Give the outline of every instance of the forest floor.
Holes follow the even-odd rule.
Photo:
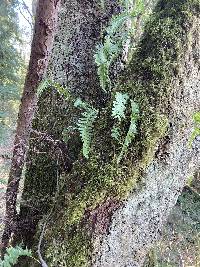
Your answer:
[[[176,205],[172,211],[165,228],[164,227],[162,240],[158,242],[155,248],[150,252],[151,261],[150,267],[200,267],[200,171],[198,176],[191,182],[190,187],[185,187]],[[3,230],[3,221],[5,210],[5,196],[6,186],[10,164],[10,160],[12,148],[12,140],[10,139],[4,145],[0,145],[0,238]],[[21,187],[20,191],[22,191]]]

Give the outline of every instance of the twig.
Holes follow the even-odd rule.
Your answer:
[[[29,14],[31,18],[32,20],[33,18],[33,16],[28,7],[24,1],[25,0],[22,0],[22,3],[24,7]],[[32,24],[33,26],[33,23]]]
[[[29,18],[28,20],[24,14],[23,15],[23,10],[22,12],[20,5],[18,9],[20,13],[26,21],[27,21],[31,28],[32,31],[33,29],[33,25],[29,20]]]

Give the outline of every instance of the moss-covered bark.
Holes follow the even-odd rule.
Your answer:
[[[195,27],[195,20],[199,19],[200,7],[199,0],[173,0],[166,1],[160,0],[154,12],[146,26],[143,36],[126,71],[122,75],[113,92],[113,99],[115,92],[119,91],[128,93],[131,99],[139,105],[140,115],[137,135],[119,165],[117,159],[122,147],[111,138],[111,129],[114,123],[111,117],[112,100],[100,109],[99,116],[95,125],[93,144],[89,160],[84,159],[81,154],[75,162],[69,174],[63,174],[59,181],[60,187],[59,192],[47,231],[44,240],[44,254],[50,266],[59,266],[76,267],[91,266],[91,261],[94,245],[94,236],[106,233],[110,224],[112,214],[129,195],[134,188],[142,188],[144,174],[148,166],[155,157],[161,157],[160,152],[163,148],[158,147],[159,143],[164,146],[168,143],[168,136],[170,129],[170,114],[174,107],[173,97],[176,92],[175,79],[180,83],[185,72],[183,66],[186,62],[186,57],[191,41],[191,28]],[[122,127],[122,138],[125,138],[130,122],[130,106],[124,123]],[[91,103],[95,103],[91,98],[93,93],[92,91],[83,97]],[[29,194],[32,190],[24,190]],[[185,127],[186,121],[181,127]],[[99,264],[95,266],[104,266]]]
[[[53,87],[43,92],[39,100],[37,113],[34,121],[25,173],[25,181],[20,210],[18,230],[16,241],[21,241],[28,246],[32,245],[35,229],[40,219],[49,209],[52,203],[52,199],[56,193],[60,174],[70,170],[72,162],[77,159],[82,145],[80,139],[79,134],[73,130],[67,138],[67,143],[64,142],[65,136],[65,130],[76,120],[77,114],[73,107],[73,103],[59,95]],[[74,99],[79,96],[88,101],[93,102],[97,106],[104,102],[105,95],[100,88],[94,60],[94,52],[96,45],[100,42],[102,30],[105,26],[113,14],[118,12],[118,3],[114,1],[105,1],[104,9],[98,1],[86,1],[82,2],[74,0],[68,1],[63,0],[61,10],[59,16],[59,27],[57,35],[55,39],[51,62],[49,65],[48,78],[64,87],[66,91],[69,91]]]
[[[111,117],[111,103],[101,110],[95,129],[95,136],[89,161],[80,158],[76,161],[70,174],[62,177],[64,186],[61,191],[64,198],[59,199],[57,209],[61,208],[53,216],[54,225],[50,225],[45,238],[46,242],[45,254],[51,266],[89,266],[93,247],[92,238],[96,224],[101,223],[97,221],[91,222],[91,215],[97,207],[102,207],[109,198],[112,208],[109,217],[121,201],[127,197],[129,193],[141,179],[147,167],[153,159],[159,142],[167,133],[170,127],[169,120],[169,112],[172,108],[174,89],[174,81],[182,78],[183,67],[190,42],[190,30],[199,14],[200,1],[179,0],[175,1],[159,1],[154,13],[147,25],[141,41],[127,69],[116,86],[115,91],[127,92],[131,98],[138,103],[140,110],[140,117],[137,135],[121,164],[117,164],[116,157],[122,147],[113,142],[110,131],[113,125]],[[128,115],[124,127],[124,138],[127,132],[127,126],[131,122]],[[110,226],[102,223],[101,228],[106,228]]]

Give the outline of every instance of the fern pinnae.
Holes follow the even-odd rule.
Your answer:
[[[118,165],[119,164],[124,155],[128,149],[129,146],[133,140],[137,132],[137,122],[139,115],[139,108],[138,104],[131,100],[131,119],[129,128],[124,142],[119,156],[117,160]]]
[[[10,247],[6,249],[6,253],[3,260],[0,259],[0,266],[3,267],[10,267],[15,265],[16,264],[17,264],[19,257],[23,256],[27,256],[33,258],[32,255],[31,250],[25,249],[19,246],[15,246],[17,247]]]
[[[114,126],[111,130],[111,137],[117,141],[120,142],[121,136],[121,131],[119,126]]]
[[[82,117],[78,119],[77,126],[78,131],[79,131],[81,139],[83,143],[83,153],[84,157],[88,159],[89,157],[90,150],[91,146],[92,134],[93,129],[93,125],[97,117],[98,113],[98,111],[94,108],[92,107],[88,104],[84,102],[83,102],[80,98],[75,101],[74,106],[85,110],[82,114]]]
[[[129,98],[128,94],[119,92],[116,92],[115,99],[113,102],[112,113],[112,117],[116,119],[120,122],[125,118],[125,115],[126,105]]]

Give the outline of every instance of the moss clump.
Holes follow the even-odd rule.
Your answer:
[[[68,229],[67,233],[63,231],[63,235],[61,239],[60,237],[62,233],[57,232],[55,233],[59,235],[59,238],[53,240],[53,249],[52,251],[52,247],[47,248],[46,253],[47,260],[48,259],[50,259],[50,266],[74,267],[87,267],[88,265],[88,252],[90,249],[90,237],[88,236],[86,231],[82,228],[74,228],[72,229]],[[53,253],[53,258],[52,256]]]
[[[142,173],[152,160],[159,140],[166,134],[168,126],[168,117],[169,101],[170,95],[173,91],[172,83],[176,76],[180,76],[181,63],[187,48],[189,27],[192,23],[193,17],[199,12],[200,6],[199,1],[187,0],[171,0],[167,1],[161,0],[158,4],[152,17],[147,25],[142,39],[137,50],[133,56],[132,60],[126,71],[116,87],[116,91],[120,91],[127,92],[133,100],[137,102],[140,108],[139,130],[134,142],[120,165],[116,163],[116,152],[120,149],[115,146],[108,130],[112,128],[111,112],[108,104],[107,112],[102,112],[100,116],[98,125],[96,125],[95,140],[91,157],[87,162],[81,158],[74,164],[72,172],[67,176],[63,178],[65,185],[63,192],[64,197],[60,202],[62,208],[55,226],[51,226],[47,234],[48,246],[47,254],[51,267],[56,265],[52,262],[56,260],[57,266],[89,266],[91,244],[88,244],[88,230],[80,230],[80,225],[84,222],[85,211],[90,208],[94,208],[106,199],[111,197],[120,200],[126,198],[128,194],[135,186]],[[61,256],[63,259],[63,265],[59,263]]]

